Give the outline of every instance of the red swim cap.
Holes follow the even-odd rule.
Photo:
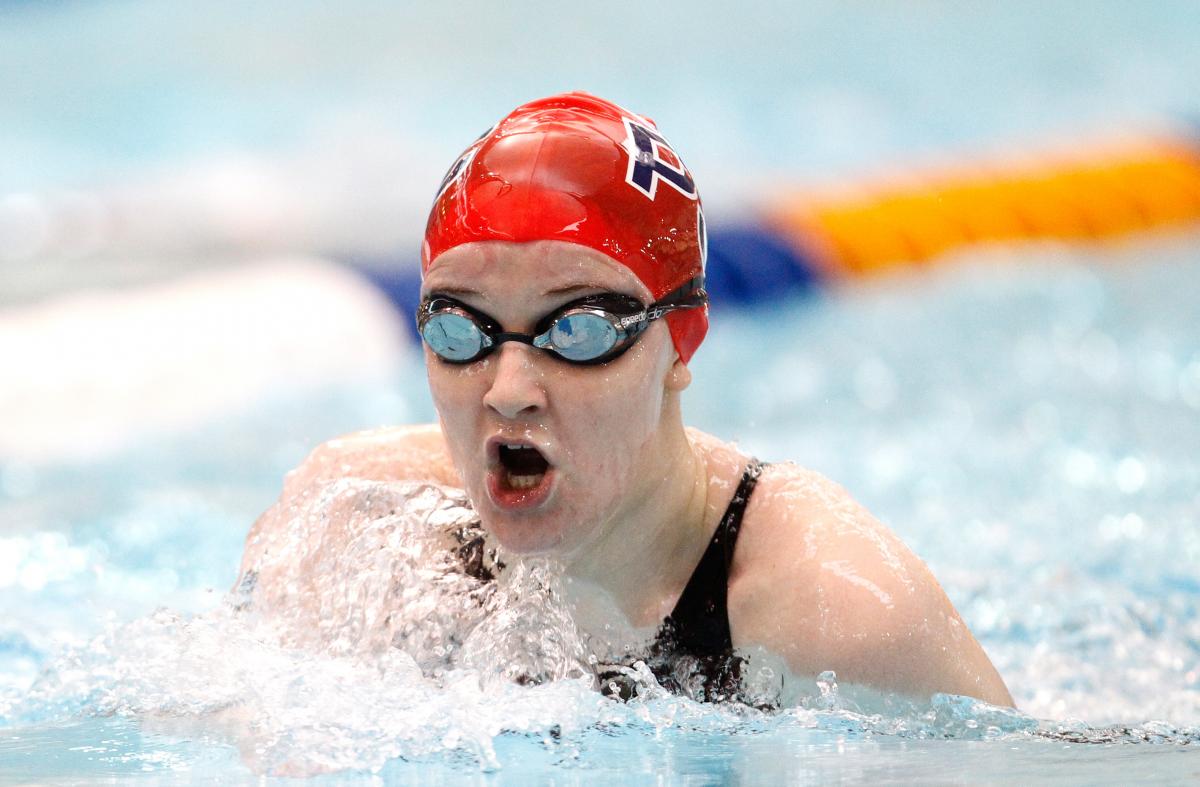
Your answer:
[[[695,279],[701,287],[707,250],[702,206],[692,176],[651,120],[588,93],[574,92],[545,98],[520,106],[472,144],[451,167],[442,182],[429,217],[422,252],[422,273],[426,274],[441,253],[459,244],[488,240],[515,241],[560,240],[595,248],[633,271],[657,300]],[[686,364],[707,333],[707,307],[675,311],[665,316],[678,355]]]

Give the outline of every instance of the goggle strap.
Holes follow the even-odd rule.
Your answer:
[[[686,281],[678,287],[665,295],[665,296],[649,307],[675,305],[690,301],[698,297],[701,303],[707,301],[707,295],[704,290],[705,278],[702,274]]]
[[[623,329],[641,323],[648,323],[656,320],[669,313],[677,310],[700,307],[707,303],[707,294],[703,288],[705,283],[704,276],[700,275],[689,280],[667,294],[661,299],[650,305],[644,312],[621,319],[619,323]]]

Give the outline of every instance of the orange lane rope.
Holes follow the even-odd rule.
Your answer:
[[[1200,221],[1200,148],[1169,138],[1141,138],[1012,160],[962,165],[925,173],[904,173],[837,189],[791,193],[767,211],[771,225],[804,249],[829,275],[856,276],[877,272],[903,263],[920,263],[954,249],[974,244],[1028,240],[1086,241],[1114,238],[1146,230],[1178,226]]]

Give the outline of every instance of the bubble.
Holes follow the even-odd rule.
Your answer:
[[[898,442],[887,442],[879,445],[870,455],[868,459],[868,467],[873,481],[881,487],[886,487],[898,482],[908,474],[911,464],[910,453],[906,446]]]
[[[1094,455],[1079,449],[1072,449],[1068,453],[1063,465],[1064,476],[1067,482],[1075,486],[1089,486],[1094,483],[1098,475],[1099,463]]]
[[[1128,513],[1121,518],[1120,523],[1120,528],[1121,532],[1126,538],[1135,540],[1141,538],[1145,532],[1145,521],[1141,516],[1135,513]]]
[[[1115,478],[1117,486],[1123,493],[1128,494],[1136,493],[1142,489],[1146,481],[1147,474],[1145,466],[1141,460],[1136,457],[1130,456],[1122,459],[1117,465],[1115,473]]]

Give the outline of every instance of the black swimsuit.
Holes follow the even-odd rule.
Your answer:
[[[734,696],[739,684],[741,659],[735,656],[728,616],[727,595],[729,575],[737,539],[748,502],[764,467],[757,459],[751,459],[729,504],[705,551],[673,610],[664,621],[651,648],[648,664],[662,685],[674,691],[696,695],[698,699],[719,700]],[[681,656],[695,660],[681,661]]]
[[[743,474],[739,484],[707,548],[673,610],[664,622],[659,637],[670,636],[678,648],[698,657],[732,654],[733,647],[727,612],[727,585],[735,547],[745,510],[764,465],[753,458]]]

